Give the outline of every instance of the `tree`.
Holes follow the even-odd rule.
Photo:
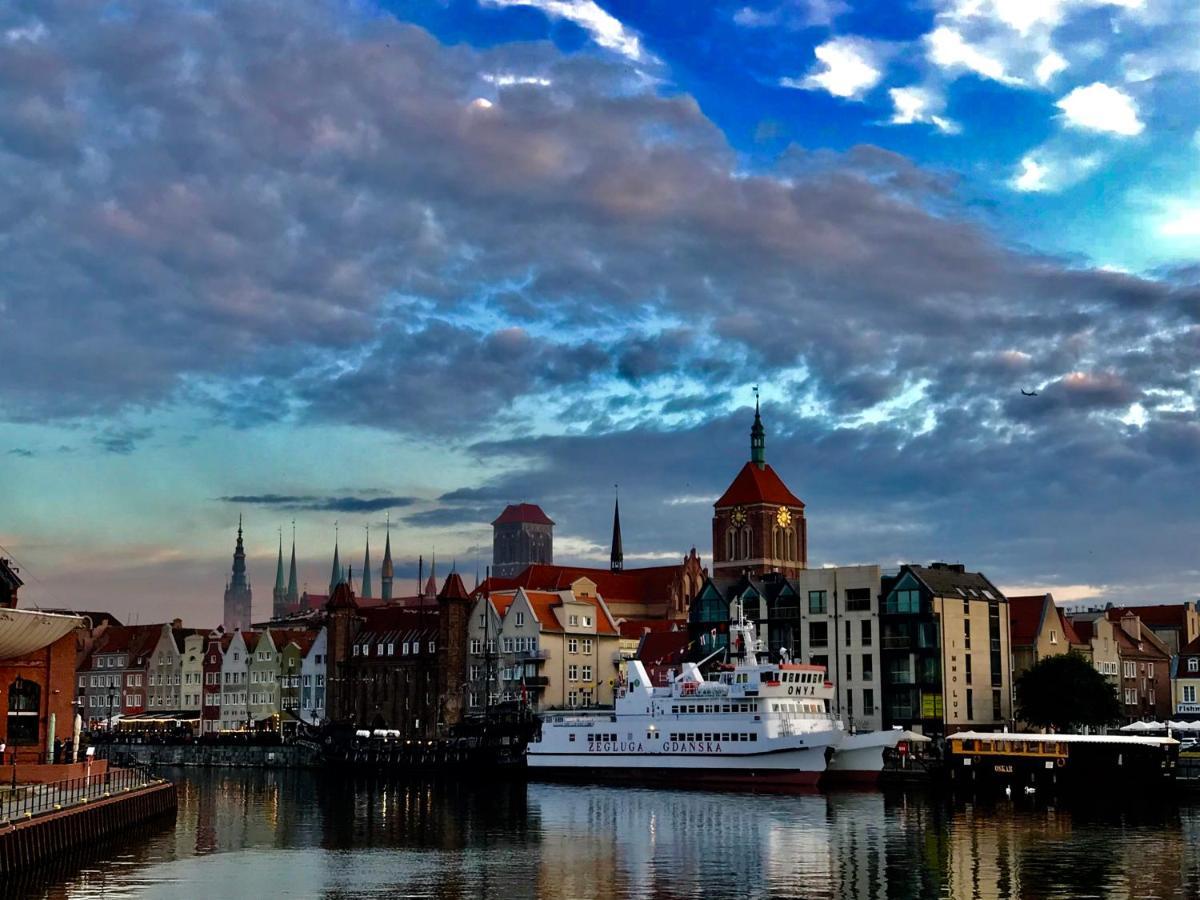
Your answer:
[[[1051,728],[1060,732],[1069,732],[1085,726],[1097,727],[1107,725],[1119,719],[1121,710],[1116,690],[1082,655],[1074,651],[1042,659],[1018,678],[1015,687],[1016,717],[1034,727]]]

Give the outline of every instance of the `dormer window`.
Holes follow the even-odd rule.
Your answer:
[[[1187,668],[1189,672],[1195,672],[1200,671],[1200,659],[1193,657],[1188,659],[1187,664]]]

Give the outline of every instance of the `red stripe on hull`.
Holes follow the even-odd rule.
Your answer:
[[[831,769],[826,771],[825,776],[827,782],[840,785],[851,785],[868,787],[875,786],[879,783],[882,771],[854,770],[835,770]]]

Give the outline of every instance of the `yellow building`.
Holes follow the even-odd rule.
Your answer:
[[[485,703],[524,700],[537,709],[612,705],[620,661],[620,640],[618,628],[604,600],[596,593],[595,583],[584,577],[573,582],[570,590],[540,591],[521,588],[497,591],[477,600],[471,616],[468,635],[468,708],[478,709]]]

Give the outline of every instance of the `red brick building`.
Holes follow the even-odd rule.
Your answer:
[[[85,621],[79,617],[16,609],[17,590],[22,584],[8,560],[0,561],[0,642],[0,743],[6,746],[4,763],[33,764],[47,760],[57,739],[69,741],[73,732],[76,654],[85,628]]]
[[[713,530],[713,577],[720,588],[737,581],[745,574],[757,576],[776,571],[792,578],[807,567],[807,529],[804,503],[790,491],[781,478],[765,460],[765,432],[756,402],[756,411],[751,433],[751,459],[742,468],[722,496],[714,503]]]
[[[1113,623],[1120,663],[1118,694],[1125,717],[1130,721],[1148,719],[1164,721],[1172,714],[1170,671],[1171,653],[1166,644],[1130,609],[1112,609],[1107,612],[1107,618]]]

